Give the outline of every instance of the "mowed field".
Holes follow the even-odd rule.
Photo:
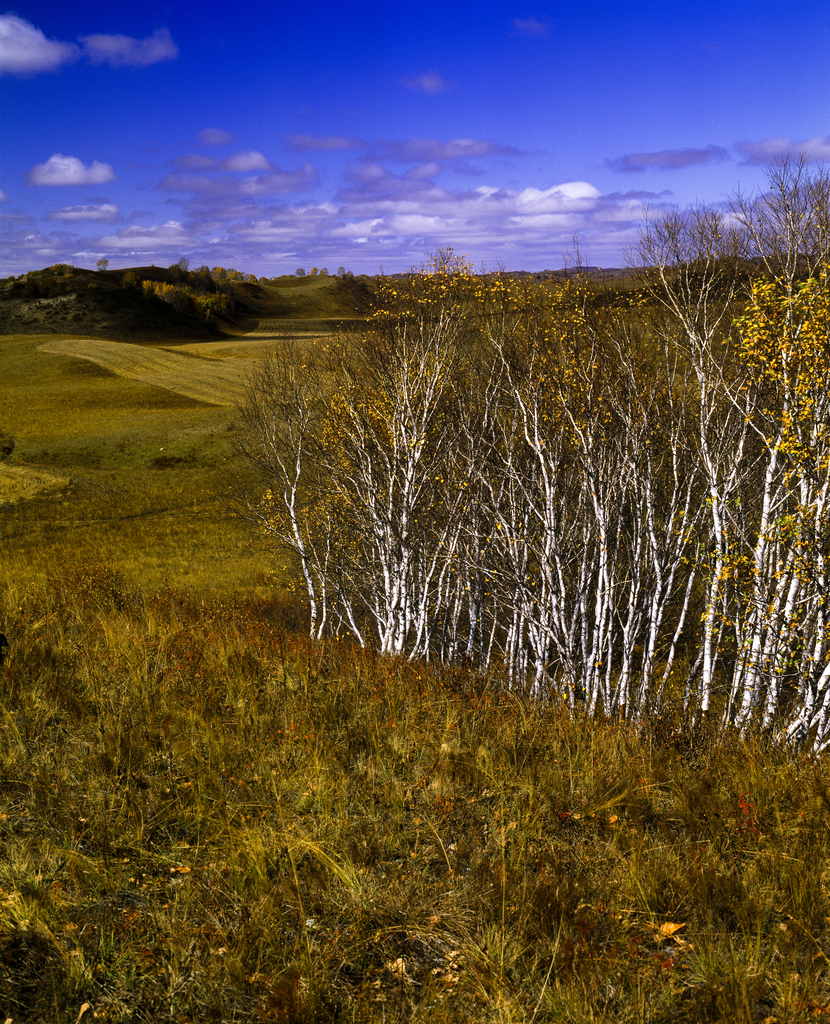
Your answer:
[[[234,442],[239,426],[238,408],[248,372],[273,342],[274,332],[265,330],[251,336],[185,344],[138,345],[92,338],[41,336],[0,336],[0,372],[2,379],[0,431],[15,438],[16,446],[10,458],[0,464],[0,573],[9,580],[45,575],[63,565],[95,561],[125,574],[137,588],[169,587],[214,595],[218,593],[262,594],[271,588],[272,558],[256,536],[226,512],[224,499],[236,476],[245,471],[235,457]]]
[[[187,344],[174,350],[96,339],[72,338],[58,339],[39,346],[43,352],[87,360],[119,375],[147,384],[163,388],[196,400],[222,406],[236,406],[242,399],[247,371],[247,360],[237,357],[191,353]]]

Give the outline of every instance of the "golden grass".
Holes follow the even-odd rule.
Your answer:
[[[52,571],[45,586],[0,582],[0,625],[12,645],[0,679],[0,987],[7,1016],[26,1024],[75,1020],[86,1003],[89,1017],[108,1021],[420,1022],[432,1024],[644,1024],[804,1024],[830,1015],[830,834],[827,827],[830,762],[749,740],[584,719],[555,704],[534,703],[468,673],[383,658],[336,641],[317,646],[295,632],[290,607],[266,602],[189,602],[174,594],[146,595],[113,569],[91,563]]]
[[[235,406],[241,401],[248,368],[247,363],[236,359],[213,357],[186,352],[186,345],[172,351],[151,346],[84,338],[67,338],[53,340],[41,345],[40,351],[92,361],[115,373],[146,384],[164,388],[197,400],[217,405]]]
[[[7,336],[0,339],[0,371],[4,379],[0,429],[16,439],[15,452],[3,466],[2,493],[17,493],[23,481],[60,481],[60,485],[27,494],[27,499],[4,505],[0,525],[0,559],[10,579],[44,579],[51,567],[85,558],[99,558],[151,589],[174,586],[194,594],[209,595],[232,591],[259,596],[269,591],[270,557],[244,526],[226,514],[221,498],[237,468],[233,446],[237,419],[235,409],[201,402],[177,392],[120,375],[91,360],[42,350],[57,339],[41,336]],[[235,362],[161,353],[196,369]],[[241,368],[251,365],[252,349],[236,361]],[[146,348],[151,357],[160,350]]]
[[[59,476],[43,471],[21,466],[11,466],[0,464],[0,505],[13,503],[28,500],[45,491],[57,489],[67,486],[69,482],[69,478]]]

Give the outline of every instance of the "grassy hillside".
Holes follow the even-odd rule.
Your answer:
[[[34,336],[2,339],[0,351],[4,377],[3,430],[15,438],[15,451],[0,466],[0,502],[0,530],[4,575],[19,579],[42,574],[50,565],[94,558],[105,561],[150,589],[166,585],[213,592],[238,588],[254,594],[269,566],[255,540],[224,512],[221,499],[234,468],[233,441],[237,414],[226,397],[219,406],[120,375],[93,361],[48,351],[55,339]],[[44,486],[37,496],[17,502],[14,488],[21,475],[41,474]],[[202,362],[211,371],[217,361],[179,355],[192,381]]]
[[[290,278],[238,286],[245,313],[199,335],[24,333],[0,335],[0,632],[9,640],[0,660],[0,1010],[13,1022],[378,1022],[612,1022],[799,1024],[830,1017],[830,769],[827,758],[783,750],[763,737],[747,739],[658,717],[633,723],[583,717],[557,700],[532,700],[500,675],[380,657],[337,638],[313,644],[304,633],[305,615],[261,541],[226,514],[221,496],[238,465],[236,391],[248,367],[288,328],[309,344],[366,313],[370,290],[357,282]]]
[[[672,1022],[808,1022],[830,1013],[828,905],[828,770],[826,760],[788,757],[759,743],[726,742],[656,723],[643,729],[576,718],[555,704],[543,706],[459,670],[445,671],[374,656],[334,641],[319,647],[298,636],[290,605],[246,601],[189,602],[174,594],[148,596],[111,569],[93,565],[68,569],[55,565],[43,587],[7,585],[0,597],[0,618],[12,640],[11,656],[0,671],[0,843],[0,988],[7,1017],[20,1022],[75,1020],[81,1012],[108,1021]]]
[[[365,283],[328,277],[284,278],[269,282],[231,281],[235,318],[220,315],[203,324],[129,282],[146,280],[171,285],[178,279],[174,269],[147,267],[126,271],[80,271],[74,268],[52,268],[4,283],[0,293],[0,368],[4,380],[0,432],[14,439],[15,448],[0,464],[0,537],[4,573],[9,579],[42,578],[48,566],[97,559],[126,574],[145,589],[172,586],[203,594],[227,592],[264,595],[270,587],[271,563],[255,537],[225,512],[223,497],[232,475],[242,470],[235,461],[236,409],[249,369],[274,338],[287,331],[307,336],[310,342],[365,314],[371,299]]]
[[[320,328],[331,332],[340,323],[365,316],[371,308],[371,280],[313,276],[242,280],[246,275],[239,274],[234,278],[215,278],[201,271],[184,272],[177,268],[142,267],[113,271],[92,271],[60,265],[0,282],[0,335],[53,333],[155,343],[164,338],[172,340],[205,339],[269,329],[272,320],[283,330],[286,321],[318,321]],[[230,300],[224,310],[209,308],[207,319],[188,301],[178,301],[179,308],[143,287],[144,282],[181,289],[202,297],[225,293]]]

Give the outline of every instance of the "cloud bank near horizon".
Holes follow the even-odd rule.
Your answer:
[[[2,215],[10,249],[28,253],[35,262],[69,262],[80,253],[106,255],[123,264],[188,255],[193,264],[230,264],[274,273],[283,260],[347,266],[357,272],[376,272],[381,265],[416,266],[437,249],[450,245],[480,264],[537,270],[566,263],[577,239],[584,258],[594,265],[622,265],[620,254],[634,243],[643,217],[674,206],[671,190],[603,190],[586,179],[541,186],[506,187],[493,183],[451,186],[445,179],[447,171],[457,178],[474,174],[487,180],[497,159],[510,159],[520,151],[496,140],[470,137],[357,140],[345,136],[288,136],[289,148],[312,155],[344,154],[347,158],[338,186],[322,197],[301,198],[321,189],[322,173],[310,160],[293,169],[281,169],[261,149],[228,149],[216,156],[194,151],[171,157],[155,187],[181,207],[181,214],[160,221],[139,212],[123,213],[121,205],[104,196],[49,211],[45,220],[64,224],[66,231],[38,232],[27,218]],[[605,161],[616,173],[679,172],[696,166],[741,158],[746,162],[789,153],[795,144],[783,137],[734,144],[732,151],[719,145],[630,154]],[[57,153],[28,172],[30,185],[51,188],[104,185],[117,181],[112,165],[96,159],[86,166],[78,157]],[[223,128],[208,128],[196,133],[203,146],[230,147],[234,136]],[[71,229],[98,223],[116,227],[110,234],[77,236]],[[830,151],[830,138],[810,139],[809,150],[815,159]]]
[[[7,225],[15,244],[27,250],[38,263],[71,262],[71,250],[108,255],[120,266],[147,262],[153,254],[162,261],[187,255],[192,264],[232,265],[264,272],[281,260],[345,266],[358,272],[376,273],[382,264],[420,265],[435,250],[451,245],[477,262],[516,268],[516,258],[531,253],[538,269],[561,264],[572,250],[575,234],[580,237],[584,255],[594,262],[631,243],[649,202],[652,209],[665,203],[664,197],[650,193],[605,194],[587,181],[564,182],[544,188],[532,186],[517,190],[488,185],[456,190],[446,189],[432,176],[395,175],[380,168],[368,175],[363,167],[331,201],[270,204],[252,190],[233,189],[206,191],[198,182],[185,203],[185,217],[145,226],[131,223],[112,233],[84,239],[33,231],[30,224]],[[69,224],[83,220],[116,223],[115,206],[101,203],[55,210],[48,218]]]

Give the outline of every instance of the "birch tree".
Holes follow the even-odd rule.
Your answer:
[[[341,342],[332,365],[332,390],[319,460],[338,511],[338,569],[354,603],[358,601],[383,654],[426,654],[447,589],[447,574],[459,541],[465,496],[457,465],[458,405],[463,386],[464,349],[471,329],[466,313],[474,290],[468,266],[448,252],[440,253],[425,270],[381,282],[378,307],[367,330]]]
[[[326,628],[330,610],[329,589],[333,534],[332,510],[320,472],[319,446],[325,420],[325,380],[319,363],[291,336],[278,341],[273,351],[257,364],[249,378],[241,411],[243,427],[237,450],[256,475],[256,488],[237,481],[231,493],[233,511],[296,556],[309,605],[311,635],[320,639]]]
[[[748,438],[754,393],[747,385],[747,375],[732,353],[732,321],[737,314],[742,285],[740,259],[743,253],[743,236],[729,225],[723,213],[705,207],[685,213],[675,213],[644,223],[633,259],[644,269],[645,288],[659,314],[652,319],[652,328],[663,344],[678,348],[690,370],[695,389],[696,425],[689,438],[704,479],[708,532],[702,539],[699,562],[704,582],[703,630],[699,652],[697,705],[703,716],[709,713],[724,627],[729,622],[728,561],[731,553],[742,478],[747,468],[743,457]],[[691,698],[691,678],[687,689]]]

